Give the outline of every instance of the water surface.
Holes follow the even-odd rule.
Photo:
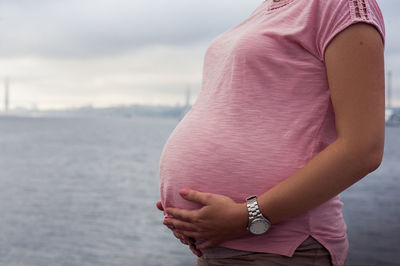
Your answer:
[[[82,117],[48,118],[0,118],[0,265],[42,266],[53,265],[111,266],[132,265],[195,265],[195,257],[162,224],[162,214],[153,206],[159,197],[158,182],[158,164],[162,149],[168,137],[179,121],[171,118],[86,118]],[[396,265],[400,251],[400,200],[398,196],[400,169],[400,128],[387,128],[386,149],[383,163],[379,169],[343,193],[345,219],[348,225],[351,247],[348,265]]]

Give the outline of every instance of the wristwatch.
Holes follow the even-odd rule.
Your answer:
[[[270,221],[265,217],[264,217],[259,209],[258,203],[257,200],[257,196],[251,196],[246,199],[247,207],[249,215],[249,221],[247,229],[253,234],[256,235],[260,235],[266,233],[269,229],[271,225]]]

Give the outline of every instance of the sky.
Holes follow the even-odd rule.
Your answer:
[[[178,0],[154,0],[150,1],[138,0],[0,0],[0,92],[1,109],[4,98],[4,88],[3,81],[7,76],[10,81],[10,107],[38,108],[42,109],[67,108],[91,105],[97,107],[137,104],[158,104],[169,105],[184,104],[186,88],[191,88],[192,104],[201,88],[203,60],[204,54],[210,42],[220,34],[244,20],[264,0],[204,0],[200,1]],[[385,54],[386,70],[391,70],[393,74],[392,82],[394,103],[400,106],[400,34],[395,35],[400,25],[400,0],[377,0],[381,7],[386,22],[386,49]]]

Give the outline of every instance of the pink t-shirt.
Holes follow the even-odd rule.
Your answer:
[[[170,135],[161,155],[159,174],[161,197],[164,207],[195,209],[201,206],[185,200],[177,193],[182,188],[187,188],[226,195],[238,202],[244,202],[247,196],[262,194],[300,169],[313,157],[335,140],[337,136],[324,59],[325,49],[333,37],[352,24],[362,22],[375,26],[384,39],[384,24],[381,12],[375,0],[282,0],[278,2],[267,0],[262,3],[246,20],[217,37],[211,44],[205,53],[202,87],[196,102]],[[337,195],[318,207],[274,225],[266,234],[259,236],[248,235],[224,242],[221,246],[239,250],[274,253],[291,257],[296,249],[310,234],[330,251],[333,265],[343,265],[348,249],[346,226],[342,214],[342,203]]]

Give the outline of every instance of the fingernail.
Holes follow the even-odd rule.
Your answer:
[[[168,225],[168,222],[166,218],[163,220],[163,224],[165,225]]]
[[[185,188],[183,189],[182,189],[179,191],[180,195],[185,196],[189,193],[189,189]]]

